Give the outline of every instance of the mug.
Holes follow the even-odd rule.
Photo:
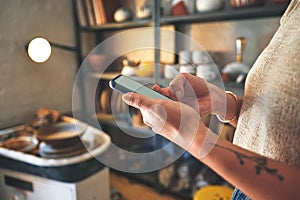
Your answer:
[[[181,65],[179,71],[180,73],[184,73],[195,74],[196,72],[196,70],[194,66],[190,64],[186,64],[188,65]]]

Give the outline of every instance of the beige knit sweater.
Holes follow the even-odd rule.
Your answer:
[[[234,143],[240,146],[270,158],[281,161],[287,164],[300,167],[300,5],[299,0],[292,0],[287,10],[281,19],[281,25],[268,46],[262,53],[252,68],[246,80],[245,95],[243,104],[234,138]]]

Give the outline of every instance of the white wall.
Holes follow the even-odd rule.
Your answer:
[[[40,64],[33,63],[28,57],[25,50],[25,46],[28,41],[37,35],[46,37],[51,41],[72,46],[75,44],[74,39],[73,17],[71,4],[71,0],[0,0],[0,100],[0,128],[8,127],[25,122],[30,121],[33,117],[36,110],[41,107],[46,107],[58,110],[62,112],[71,111],[71,98],[74,76],[76,68],[76,58],[74,53],[57,49],[53,49],[52,55],[46,63]]]

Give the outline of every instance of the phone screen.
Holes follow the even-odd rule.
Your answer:
[[[163,99],[171,100],[169,98],[151,89],[132,79],[128,77],[123,75],[119,75],[110,81],[110,87],[115,90],[121,93],[134,92],[136,93],[141,94],[150,98]]]

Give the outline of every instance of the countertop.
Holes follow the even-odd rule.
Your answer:
[[[183,200],[166,194],[160,194],[152,188],[148,186],[141,184],[137,182],[116,174],[110,172],[110,183],[112,187],[116,189],[120,194],[121,192],[123,199],[121,200],[137,200],[135,199],[144,200],[150,200],[148,199],[154,200],[158,199],[161,200]]]

